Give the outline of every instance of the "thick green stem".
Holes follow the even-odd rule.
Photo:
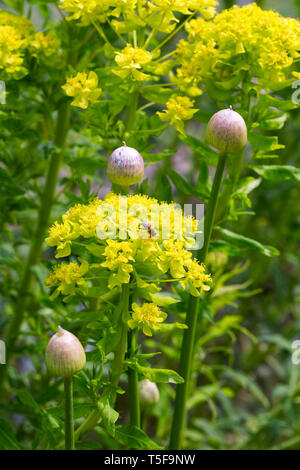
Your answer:
[[[19,294],[16,303],[13,316],[9,323],[5,339],[6,343],[7,359],[7,364],[11,356],[12,350],[19,333],[27,307],[28,298],[33,280],[33,273],[32,268],[39,260],[44,238],[44,234],[47,228],[58,179],[59,171],[62,161],[66,138],[69,125],[69,116],[70,110],[69,103],[65,102],[61,107],[58,113],[56,129],[55,146],[60,147],[60,151],[54,152],[50,160],[44,189],[39,210],[37,226],[31,243],[22,278],[20,283]],[[0,386],[5,378],[6,367],[0,367]]]
[[[184,332],[179,367],[179,374],[184,378],[184,383],[178,384],[176,390],[175,407],[171,432],[170,445],[170,449],[176,450],[180,449],[185,426],[186,410],[186,404],[189,387],[192,365],[192,360],[194,351],[195,337],[198,318],[199,298],[190,295],[186,319],[186,323],[188,327]],[[209,202],[205,218],[204,237],[204,243],[202,248],[198,254],[198,259],[204,263],[207,253],[210,239],[214,223],[217,202],[226,160],[226,155],[220,155],[215,175]]]
[[[73,400],[73,393],[72,376],[64,379],[65,403],[65,450],[75,450],[74,435],[74,423]]]
[[[218,224],[223,221],[223,220],[226,215],[227,208],[232,194],[236,188],[237,183],[239,179],[243,167],[244,157],[244,149],[235,155],[235,156],[229,184],[226,185],[222,193],[222,197],[218,205],[216,212],[216,223]],[[229,168],[228,171],[229,173]]]
[[[135,122],[136,111],[138,106],[139,95],[138,90],[135,90],[129,97],[128,104],[125,121],[126,129],[127,133],[133,130]]]
[[[128,372],[128,390],[129,400],[130,420],[130,424],[139,427],[141,426],[140,399],[139,398],[138,375],[137,371],[129,367]],[[137,332],[138,331],[134,330],[129,332],[128,337],[128,341],[131,355],[132,353],[133,355],[137,347]]]
[[[116,194],[129,195],[129,190],[130,190],[129,186],[121,186],[114,183],[112,183],[112,192],[114,192]]]

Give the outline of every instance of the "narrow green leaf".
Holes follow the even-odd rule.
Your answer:
[[[0,448],[3,450],[20,450],[24,449],[22,445],[18,442],[10,425],[4,419],[0,418]]]
[[[286,180],[300,181],[300,169],[296,167],[287,165],[261,165],[263,166],[255,165],[248,165],[251,169],[264,178],[273,181],[278,182]]]
[[[231,243],[240,247],[249,248],[255,249],[266,256],[279,256],[279,251],[275,248],[270,246],[264,245],[257,241],[252,239],[219,227],[214,228],[219,231],[222,235],[225,240]]]
[[[137,363],[133,363],[129,365],[134,368],[142,375],[146,378],[153,382],[160,383],[183,383],[184,381],[182,377],[176,372],[172,370],[166,369],[156,369],[148,367],[144,367]]]
[[[159,450],[163,448],[161,447],[149,438],[144,431],[135,426],[132,425],[116,426],[115,439],[128,449],[140,449]]]
[[[174,184],[178,190],[180,192],[186,195],[192,195],[199,199],[203,199],[207,198],[208,194],[207,193],[207,188],[204,187],[203,190],[197,190],[183,178],[177,173],[173,170],[169,170],[168,174]]]

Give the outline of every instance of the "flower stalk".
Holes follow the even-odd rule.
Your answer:
[[[72,376],[70,377],[66,377],[64,380],[65,404],[65,450],[75,450],[74,427],[74,421],[73,398],[73,391]]]
[[[176,390],[175,406],[170,441],[170,449],[177,450],[181,448],[182,440],[185,426],[186,412],[186,404],[190,381],[195,340],[196,328],[198,320],[199,302],[199,297],[195,297],[190,294],[187,314],[185,323],[189,327],[184,331],[179,368],[179,374],[183,377],[184,381],[182,384],[178,384]],[[203,263],[206,257],[213,227],[217,203],[224,170],[226,161],[226,154],[220,154],[213,183],[212,189],[205,219],[204,238],[204,246],[199,250],[197,258]]]
[[[128,390],[129,400],[130,420],[130,424],[138,427],[142,426],[141,425],[140,402],[139,395],[138,374],[136,370],[130,367],[129,366],[128,373]],[[128,342],[131,356],[136,351],[137,345],[137,330],[135,329],[129,332],[128,337]]]

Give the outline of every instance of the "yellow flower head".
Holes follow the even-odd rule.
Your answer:
[[[180,240],[174,241],[170,240],[163,241],[163,248],[165,249],[160,252],[159,259],[160,265],[163,271],[166,272],[170,269],[170,273],[173,278],[179,278],[184,277],[186,272],[185,267],[190,260],[192,256],[191,252],[187,251],[184,246],[184,242]]]
[[[43,52],[46,56],[50,56],[57,53],[60,46],[60,42],[58,38],[52,33],[47,33],[39,32],[35,34],[30,43],[30,47],[34,50],[38,52]]]
[[[54,293],[53,297],[55,297],[61,293],[64,295],[69,295],[73,293],[75,288],[79,288],[81,292],[86,293],[87,283],[83,276],[86,272],[88,268],[86,263],[84,262],[80,265],[74,262],[69,263],[63,263],[53,269],[49,276],[45,281],[47,288],[58,287]]]
[[[9,26],[13,27],[17,30],[19,35],[23,37],[24,39],[34,33],[34,28],[33,23],[24,17],[22,16],[18,16],[9,12],[3,10],[1,11],[0,12],[0,25],[3,26]]]
[[[145,65],[150,63],[152,59],[151,53],[142,48],[137,47],[133,47],[128,43],[122,51],[117,51],[116,54],[115,60],[120,68],[114,69],[114,73],[123,78],[130,76],[135,80],[139,81],[147,79],[147,75],[139,70]]]
[[[49,231],[49,236],[45,240],[48,245],[52,247],[57,245],[57,252],[56,257],[61,257],[68,256],[71,252],[71,227],[69,223],[65,223],[61,224],[62,223],[55,222],[52,226]]]
[[[158,330],[161,323],[166,319],[167,315],[166,313],[161,311],[159,307],[153,303],[145,303],[141,306],[140,306],[133,302],[132,308],[133,312],[132,317],[128,322],[128,326],[132,329],[137,328],[142,330],[144,334],[148,336],[152,336],[152,332]]]
[[[176,96],[178,97],[173,97],[166,103],[167,109],[162,112],[157,112],[157,113],[162,121],[170,121],[179,132],[184,133],[184,125],[183,121],[192,119],[193,116],[197,110],[193,108],[194,101],[187,97],[181,96]]]
[[[15,27],[11,26],[0,26],[0,69],[4,69],[4,72],[8,74],[16,74],[24,72],[23,75],[26,73],[23,64],[23,51],[26,44],[20,33]]]
[[[256,77],[261,85],[270,89],[285,80],[289,72],[289,68],[297,57],[300,46],[300,22],[295,19],[282,17],[279,13],[259,8],[255,3],[241,7],[235,6],[230,9],[224,10],[211,21],[206,21],[202,18],[193,19],[187,25],[188,41],[183,40],[179,41],[177,49],[177,57],[178,61],[177,78],[178,85],[190,95],[196,95],[201,93],[200,84],[210,81],[212,83],[226,81],[237,85],[241,80],[242,75],[246,70],[251,78]]]
[[[205,273],[205,267],[203,264],[199,264],[197,260],[193,259],[186,264],[187,271],[184,278],[180,280],[181,284],[185,289],[188,283],[191,295],[196,296],[200,296],[200,290],[202,289],[206,291],[210,290],[210,286],[206,284],[212,282],[211,275]]]
[[[197,230],[197,221],[191,217],[187,217],[174,204],[160,203],[154,198],[139,194],[125,197],[110,192],[103,201],[96,198],[87,205],[77,204],[63,215],[61,223],[56,222],[50,229],[49,237],[45,240],[49,246],[57,246],[56,258],[77,254],[78,246],[80,250],[80,256],[84,252],[97,258],[97,262],[89,264],[90,269],[95,269],[105,280],[109,289],[129,283],[131,278],[141,285],[141,276],[150,277],[156,276],[161,277],[168,276],[175,281],[179,281],[185,286],[193,286],[193,295],[199,295],[198,289],[205,288],[207,279],[203,266],[191,263],[192,253],[187,249],[191,242],[191,232]],[[127,222],[124,218],[124,209],[127,216]],[[149,289],[154,292],[149,282]],[[189,228],[186,234],[186,224]],[[164,233],[167,227],[167,237]],[[152,300],[150,295],[146,300]]]
[[[81,25],[87,25],[96,21],[105,22],[108,18],[114,17],[119,19],[112,22],[113,26],[121,33],[135,30],[139,27],[148,25],[157,31],[168,33],[171,31],[178,21],[173,12],[178,12],[187,15],[194,11],[201,13],[207,19],[214,17],[217,0],[154,0],[142,2],[138,0],[98,0],[62,0],[61,7],[70,14],[66,20],[79,20]]]
[[[102,92],[101,88],[98,88],[98,78],[95,72],[91,71],[88,76],[85,72],[79,72],[75,77],[71,77],[67,78],[67,82],[62,87],[67,95],[74,98],[71,104],[75,106],[81,107],[82,109],[86,109],[90,103],[94,103]]]

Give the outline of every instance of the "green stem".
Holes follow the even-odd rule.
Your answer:
[[[129,132],[133,130],[135,122],[136,111],[138,106],[139,96],[138,90],[136,88],[131,95],[129,97],[128,104],[125,121],[126,131]]]
[[[73,400],[73,393],[72,376],[64,379],[65,403],[65,450],[75,450],[74,437],[74,423]]]
[[[199,261],[204,263],[206,258],[210,241],[212,231],[214,223],[217,204],[220,188],[225,167],[226,159],[226,154],[220,154],[215,174],[212,188],[205,218],[204,227],[204,243],[202,248],[198,252],[197,257]]]
[[[141,426],[140,399],[139,398],[138,375],[137,371],[129,367],[128,372],[128,388],[129,402],[130,420],[130,424],[139,427]],[[137,330],[129,331],[128,337],[128,341],[130,350],[130,354],[133,355],[137,347]]]
[[[170,449],[176,450],[180,449],[185,426],[186,412],[186,404],[189,387],[192,365],[192,361],[194,350],[195,337],[198,318],[199,297],[195,297],[190,294],[188,308],[185,324],[189,327],[184,331],[179,368],[179,374],[184,378],[184,383],[177,385],[176,392],[175,405],[170,442]],[[210,239],[213,227],[217,202],[226,160],[226,155],[220,155],[215,175],[209,202],[205,219],[204,238],[204,244],[198,255],[198,259],[204,263],[207,253]]]
[[[26,311],[28,298],[33,279],[33,273],[32,268],[39,260],[44,238],[44,234],[47,228],[58,179],[59,171],[62,161],[66,138],[69,125],[69,119],[70,109],[69,102],[64,102],[58,113],[56,128],[56,136],[54,141],[56,146],[60,147],[60,151],[53,153],[50,160],[44,189],[39,210],[37,226],[31,243],[22,278],[20,284],[19,293],[13,316],[8,325],[6,337],[7,363],[9,362],[14,345],[19,333],[23,320]],[[7,366],[0,368],[0,386],[3,382]]]
[[[112,183],[112,192],[114,192],[116,194],[128,195],[129,193],[129,186],[121,186],[114,183]]]
[[[231,196],[235,189],[243,167],[244,155],[244,149],[236,154],[234,161],[234,166],[232,170],[232,174],[230,183],[226,185],[222,193],[222,197],[218,205],[216,212],[216,223],[218,224],[222,222],[226,216],[226,212]]]

